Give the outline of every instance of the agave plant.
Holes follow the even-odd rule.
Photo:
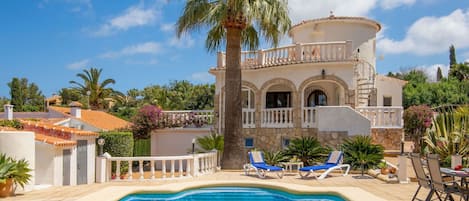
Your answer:
[[[0,183],[6,183],[8,179],[13,179],[14,183],[24,188],[24,186],[31,178],[31,174],[28,173],[32,170],[28,167],[29,163],[24,159],[18,160],[16,160],[11,157],[6,156],[6,154],[0,154]]]
[[[378,165],[381,161],[383,159],[384,149],[382,145],[372,144],[371,137],[367,136],[357,136],[350,139],[346,139],[343,145],[342,144],[342,149],[344,153],[344,163],[350,164],[354,169],[361,169],[363,175],[364,170],[367,169],[372,168]]]
[[[207,151],[218,150],[217,157],[218,164],[220,164],[220,157],[222,156],[224,147],[224,136],[219,134],[215,132],[211,132],[211,134],[207,136],[199,137],[196,140],[197,144],[203,149]]]
[[[289,160],[289,157],[285,155],[282,151],[264,151],[264,159],[267,164],[273,165],[277,165],[281,162],[284,162]]]
[[[291,140],[289,146],[285,149],[285,154],[292,157],[295,156],[300,160],[307,166],[308,165],[312,165],[313,163],[314,162],[323,161],[330,149],[325,147],[322,147],[319,141],[314,137],[303,137],[299,138],[296,138]]]
[[[456,154],[463,155],[467,155],[469,152],[469,142],[466,136],[469,134],[469,107],[465,106],[466,107],[460,107],[454,110],[450,108],[450,109],[441,110],[437,116],[432,119],[432,126],[428,131],[424,139],[429,151],[433,153],[439,154],[440,158],[445,161],[449,161],[450,156]]]

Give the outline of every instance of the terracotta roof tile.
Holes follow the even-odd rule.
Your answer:
[[[37,141],[41,141],[45,143],[53,145],[57,147],[75,146],[76,145],[76,141],[73,141],[60,138],[47,135],[39,133],[35,133],[35,140]]]
[[[107,131],[114,130],[121,128],[125,128],[130,126],[130,122],[126,121],[115,116],[102,111],[90,110],[81,109],[81,120],[100,129]],[[62,113],[68,115],[70,115],[70,108],[60,107],[51,106],[48,108]]]
[[[86,136],[98,136],[99,134],[95,132],[89,131],[79,130],[79,129],[61,126],[54,125],[50,123],[36,122],[27,121],[23,120],[19,120],[23,123],[24,130],[33,131],[37,133],[40,133],[51,136],[55,136],[67,139],[70,139],[71,135]]]

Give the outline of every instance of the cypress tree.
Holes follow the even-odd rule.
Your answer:
[[[437,70],[436,81],[440,81],[442,78],[443,77],[441,68],[439,66]]]

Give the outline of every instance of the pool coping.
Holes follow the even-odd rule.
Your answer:
[[[177,192],[200,187],[225,186],[261,187],[264,187],[282,190],[295,193],[324,193],[338,195],[350,201],[374,200],[375,201],[383,201],[386,200],[362,189],[357,187],[321,187],[287,183],[266,181],[258,180],[260,181],[230,180],[219,180],[215,181],[202,181],[182,182],[150,186],[113,186],[104,188],[98,191],[78,199],[80,201],[109,200],[118,200],[129,194],[140,192],[150,192],[154,191],[165,192]]]

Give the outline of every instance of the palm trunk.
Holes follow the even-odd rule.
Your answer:
[[[243,150],[243,141],[241,129],[242,129],[242,116],[241,93],[241,70],[240,66],[241,50],[241,32],[242,28],[234,26],[226,27],[227,40],[226,47],[226,60],[225,83],[225,101],[224,126],[225,124],[224,133],[224,141],[225,139],[222,166],[223,169],[241,169],[246,154]]]

